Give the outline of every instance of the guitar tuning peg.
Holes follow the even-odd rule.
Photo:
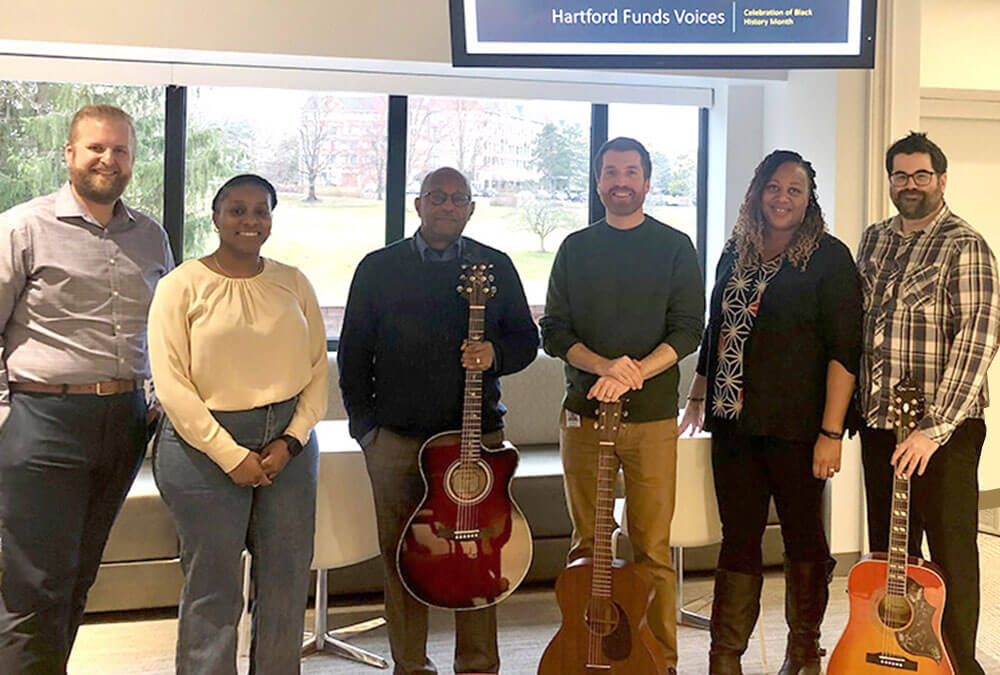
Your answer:
[[[464,292],[465,289],[463,285],[458,285],[456,288],[457,292],[461,293]]]
[[[487,269],[491,269],[495,267],[494,266],[491,262],[491,264],[486,265]]]
[[[461,269],[464,270],[468,268],[469,266],[470,265],[464,263],[461,265]]]
[[[595,430],[599,429],[599,422],[595,421],[593,424]]]
[[[490,282],[491,282],[495,280],[495,276],[491,274],[487,277]]]
[[[467,280],[467,276],[464,274],[463,274],[459,277],[461,281],[465,281]]]

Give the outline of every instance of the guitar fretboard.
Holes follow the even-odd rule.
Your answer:
[[[465,373],[465,386],[464,390],[461,458],[463,462],[474,462],[478,460],[481,446],[482,414],[482,371],[467,369]],[[482,343],[484,336],[485,307],[481,305],[470,305],[469,317],[468,344]]]

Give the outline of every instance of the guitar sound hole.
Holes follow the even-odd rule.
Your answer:
[[[904,628],[911,622],[912,616],[912,608],[905,598],[897,596],[891,596],[887,595],[879,602],[878,611],[881,622],[890,629],[897,630]]]
[[[473,504],[483,499],[492,487],[492,475],[485,463],[481,460],[477,462],[466,462],[458,461],[449,468],[445,481],[450,498],[457,503],[464,504]]]
[[[591,598],[587,608],[585,620],[593,634],[603,637],[610,635],[616,628],[620,620],[618,606],[609,599]]]

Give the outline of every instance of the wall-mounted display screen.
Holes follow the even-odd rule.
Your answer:
[[[453,64],[463,66],[620,68],[871,68],[874,56],[875,0],[451,0]]]

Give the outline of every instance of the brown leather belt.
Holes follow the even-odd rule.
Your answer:
[[[142,387],[142,380],[112,380],[86,384],[48,384],[33,382],[9,382],[9,389],[14,392],[62,394],[88,394],[102,396],[131,392]]]

